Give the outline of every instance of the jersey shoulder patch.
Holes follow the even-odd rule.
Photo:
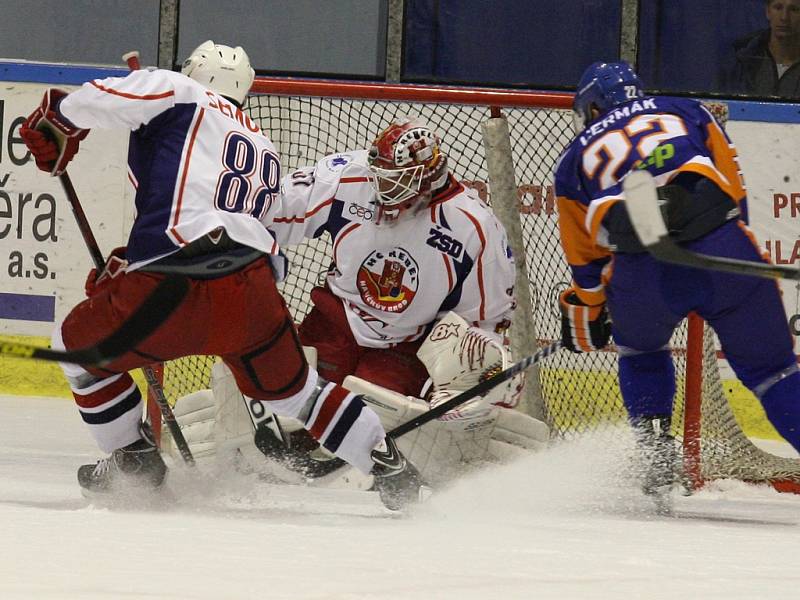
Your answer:
[[[362,169],[366,170],[367,166],[366,161],[366,151],[351,151],[339,153],[329,155],[320,160],[317,167],[318,171],[341,174],[346,171],[357,170]]]

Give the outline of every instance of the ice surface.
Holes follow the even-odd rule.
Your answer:
[[[561,445],[512,465],[482,472],[437,495],[407,518],[392,518],[369,492],[339,492],[268,486],[241,476],[210,479],[207,470],[193,476],[178,466],[172,470],[169,491],[146,505],[109,508],[90,505],[80,494],[75,477],[76,466],[100,457],[71,402],[64,400],[0,397],[0,599],[15,599],[362,599],[659,599],[795,598],[800,587],[800,498],[734,482],[723,482],[690,498],[676,498],[677,517],[656,517],[649,502],[625,479],[622,454],[598,438]]]

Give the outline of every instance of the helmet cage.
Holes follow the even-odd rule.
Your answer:
[[[420,164],[398,169],[387,169],[374,165],[370,166],[371,177],[370,181],[381,206],[388,207],[398,206],[420,194],[425,165]]]

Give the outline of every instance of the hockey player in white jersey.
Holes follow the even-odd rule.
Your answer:
[[[416,471],[393,447],[374,412],[356,395],[322,379],[306,362],[292,321],[275,285],[284,275],[284,262],[276,240],[267,229],[279,191],[280,163],[273,144],[240,108],[255,78],[246,53],[241,47],[233,48],[208,41],[196,49],[183,65],[182,73],[161,70],[132,72],[129,76],[90,81],[71,94],[52,88],[19,130],[39,168],[55,176],[62,173],[91,128],[130,129],[129,177],[136,189],[136,215],[127,245],[108,269],[89,278],[89,298],[73,308],[53,334],[53,347],[71,349],[92,345],[115,331],[167,273],[181,273],[189,278],[189,294],[161,328],[134,349],[101,369],[69,364],[63,366],[82,417],[100,447],[112,456],[78,470],[79,484],[89,493],[116,490],[123,482],[158,488],[167,469],[142,423],[142,396],[128,371],[147,364],[194,354],[220,355],[238,385],[261,410],[299,419],[324,448],[375,477],[375,484],[387,505],[394,509],[413,499],[420,483]]]
[[[504,337],[513,310],[514,263],[503,226],[477,194],[457,181],[448,169],[447,158],[435,133],[420,119],[400,117],[377,137],[370,149],[333,154],[283,177],[280,194],[267,212],[270,230],[283,248],[329,233],[332,244],[332,263],[323,285],[311,290],[314,307],[299,327],[301,343],[316,350],[318,372],[327,379],[363,393],[388,429],[429,408],[423,397],[434,406],[511,364]],[[547,426],[512,409],[518,401],[522,380],[516,379],[495,389],[490,395],[448,415],[448,419],[427,425],[423,435],[401,439],[401,447],[429,480],[437,477],[443,469],[436,459],[485,458],[491,436],[540,448],[547,440]],[[288,435],[287,429],[297,429],[296,423],[256,431],[257,444],[268,455],[280,458],[282,448],[275,444],[273,433],[287,446],[309,449],[302,437]],[[179,402],[175,412],[187,427],[204,419],[206,399],[197,406]],[[220,407],[232,388],[218,382],[216,415],[225,420],[235,409]],[[216,431],[226,437],[247,436],[248,427],[217,424]],[[289,451],[285,461],[299,466],[307,473],[315,467]],[[195,427],[190,440],[208,442],[209,427]],[[223,370],[216,370],[217,379],[226,377]],[[229,401],[237,402],[235,390]],[[432,456],[437,451],[448,456]]]

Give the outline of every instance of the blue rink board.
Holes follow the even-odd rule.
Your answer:
[[[0,60],[0,81],[74,85],[78,85],[92,79],[126,75],[129,71],[124,67],[107,67],[8,61]],[[800,104],[734,100],[730,101],[715,99],[728,103],[730,120],[790,123],[800,123]]]

